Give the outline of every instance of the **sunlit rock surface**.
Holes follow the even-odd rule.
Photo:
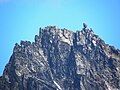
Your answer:
[[[114,47],[107,44],[101,39],[96,35],[94,33],[92,29],[88,29],[86,24],[84,22],[83,26],[83,30],[74,32],[66,29],[60,29],[54,26],[48,26],[43,29],[40,28],[39,35],[35,35],[35,42],[25,41],[21,41],[20,45],[16,43],[12,54],[8,64],[6,66],[4,70],[3,74],[0,78],[0,90],[120,90],[120,50],[114,48]]]

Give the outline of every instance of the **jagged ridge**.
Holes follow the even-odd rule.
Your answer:
[[[79,31],[73,32],[66,29],[60,29],[54,26],[50,26],[46,27],[43,29],[40,28],[39,35],[35,35],[35,42],[31,43],[30,41],[21,41],[20,45],[16,43],[14,48],[13,53],[8,64],[6,66],[2,76],[1,75],[0,82],[0,90],[115,90],[120,89],[119,79],[120,77],[120,50],[116,49],[112,46],[107,45],[109,44],[105,44],[105,42],[96,35],[93,33],[92,29],[88,29],[86,24],[84,22],[82,31]]]

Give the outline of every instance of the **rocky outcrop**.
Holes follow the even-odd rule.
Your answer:
[[[83,27],[84,28],[80,31],[73,32],[66,29],[60,29],[54,26],[50,26],[46,27],[43,29],[40,28],[39,35],[35,35],[35,42],[25,41],[21,41],[20,45],[16,43],[14,49],[13,48],[13,53],[9,61],[4,70],[3,74],[0,78],[0,90],[120,90],[120,50],[116,49],[112,46],[110,46],[107,44],[101,39],[96,35],[93,33],[92,29],[88,29],[86,24],[84,22]]]

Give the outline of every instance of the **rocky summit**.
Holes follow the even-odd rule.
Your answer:
[[[86,24],[84,23],[81,31],[77,31],[75,32],[65,29],[60,29],[55,26],[48,26],[44,28],[40,28],[39,33],[39,35],[35,35],[35,41],[31,43],[30,41],[21,41],[19,45],[16,43],[13,50],[13,54],[12,54],[8,63],[5,67],[3,74],[0,78],[0,90],[120,90],[120,50],[114,48],[114,47],[107,44],[97,35],[95,35],[92,29],[88,29]]]

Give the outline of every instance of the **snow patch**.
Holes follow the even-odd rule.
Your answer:
[[[94,45],[95,47],[96,45],[96,41],[94,40],[92,40],[92,42]]]
[[[50,40],[50,43],[52,43],[52,40]]]
[[[16,72],[17,76],[21,76],[21,73],[17,70],[14,71]]]
[[[55,80],[54,82],[53,80],[54,84],[58,87],[58,90],[62,90],[62,89]]]

